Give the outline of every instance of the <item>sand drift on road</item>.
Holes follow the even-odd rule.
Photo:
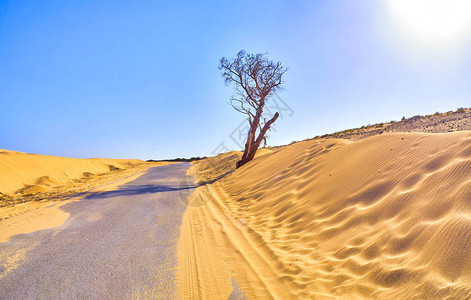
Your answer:
[[[60,225],[68,218],[69,214],[60,209],[65,203],[60,200],[74,201],[78,199],[75,195],[79,194],[83,196],[88,193],[112,189],[119,185],[134,179],[151,166],[167,165],[167,162],[159,162],[147,163],[137,159],[103,159],[99,158],[87,159],[81,159],[32,154],[5,150],[0,150],[0,244],[16,234],[27,233]]]

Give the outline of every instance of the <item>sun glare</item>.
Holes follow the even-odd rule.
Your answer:
[[[467,0],[389,0],[388,5],[391,14],[401,27],[405,31],[416,38],[429,42],[436,43],[441,43],[445,46],[450,43],[458,42],[467,37],[471,30],[471,1]]]

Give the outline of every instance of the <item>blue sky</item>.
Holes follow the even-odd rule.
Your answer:
[[[384,1],[108,1],[0,1],[0,148],[33,153],[85,158],[94,157],[155,159],[210,155],[222,141],[230,149],[238,148],[229,136],[243,120],[243,116],[232,109],[228,103],[233,88],[225,86],[217,66],[221,56],[232,57],[240,50],[267,53],[269,58],[280,61],[289,68],[285,78],[285,90],[279,95],[293,111],[293,115],[277,121],[276,132],[270,133],[269,145],[277,145],[367,124],[399,119],[403,116],[432,113],[470,106],[471,84],[471,40],[465,15],[462,22],[440,36],[435,36],[435,24],[421,18],[422,8],[412,12],[412,20],[423,20],[413,24],[407,23],[404,7],[392,8]],[[454,18],[440,20],[445,28]]]

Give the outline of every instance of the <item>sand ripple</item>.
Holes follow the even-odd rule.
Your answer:
[[[223,177],[215,183],[199,187],[192,197],[207,197],[208,205],[189,209],[185,218],[181,243],[181,283],[180,288],[184,296],[218,298],[231,293],[230,278],[234,277],[249,298],[261,297],[285,299],[320,298],[372,298],[395,299],[425,298],[446,299],[471,297],[471,204],[471,132],[441,134],[406,133],[381,135],[356,142],[332,139],[307,141],[280,148]],[[225,166],[225,173],[238,156],[231,153],[199,162],[195,170],[198,177],[204,180],[224,175],[219,166]],[[189,257],[193,265],[183,265]]]

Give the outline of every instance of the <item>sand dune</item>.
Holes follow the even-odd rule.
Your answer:
[[[201,182],[219,178],[215,183],[200,186],[192,196],[207,205],[188,208],[183,222],[179,256],[180,296],[190,298],[227,298],[231,292],[234,279],[249,298],[301,299],[306,298],[373,298],[392,299],[433,298],[438,299],[471,297],[471,203],[471,131],[442,134],[406,133],[385,134],[358,141],[332,139],[307,141],[284,147],[258,158],[240,169],[231,171],[240,154],[229,153],[197,162],[192,170]]]
[[[80,159],[30,154],[0,149],[0,193],[12,193],[21,192],[25,194],[31,193],[44,192],[53,187],[67,183],[72,180],[118,169],[123,169],[143,162],[140,160],[108,159],[95,158],[91,159]]]

